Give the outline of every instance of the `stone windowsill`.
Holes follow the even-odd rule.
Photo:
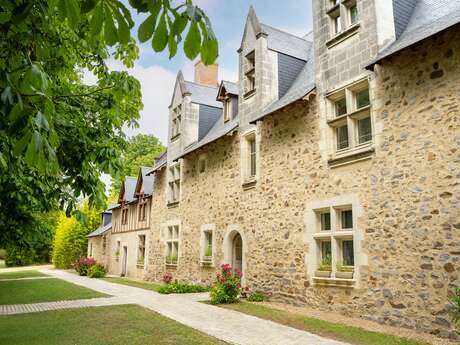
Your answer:
[[[354,279],[346,279],[331,277],[332,278],[318,277],[313,277],[313,281],[315,286],[334,287],[352,288],[355,286],[356,280]]]
[[[202,259],[200,263],[202,267],[214,267],[213,260],[208,260]]]
[[[249,177],[244,180],[242,184],[244,190],[250,189],[255,187],[257,181],[255,177]]]
[[[165,266],[168,268],[177,268],[178,264],[177,266],[177,263],[165,263]]]
[[[342,42],[357,33],[360,26],[360,25],[361,24],[357,23],[353,25],[342,31],[334,36],[326,42],[326,47],[331,48],[336,45]]]
[[[179,201],[170,201],[172,202],[168,202],[167,205],[168,208],[173,208],[178,207],[179,203]]]
[[[177,134],[173,136],[172,136],[170,140],[173,141],[174,141],[180,137],[180,133]]]
[[[372,158],[372,156],[375,151],[374,147],[373,147],[372,143],[368,143],[339,152],[335,153],[328,161],[329,167],[332,168],[354,163]]]
[[[243,95],[244,100],[245,99],[247,99],[251,97],[255,94],[256,90],[257,89],[253,89],[248,91]]]
[[[138,264],[140,263],[136,264],[136,267],[142,269],[144,268],[144,264]]]

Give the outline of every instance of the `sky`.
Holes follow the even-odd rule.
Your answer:
[[[258,17],[261,22],[300,36],[304,35],[312,30],[312,17],[311,0],[255,0],[251,1],[237,0],[194,0],[193,3],[199,6],[208,14],[219,43],[219,80],[223,79],[233,81],[237,81],[238,61],[237,50],[240,44],[249,7],[253,6]],[[138,79],[141,83],[144,108],[141,113],[138,128],[127,128],[125,132],[130,136],[140,133],[147,134],[153,134],[159,138],[163,144],[167,144],[168,118],[168,106],[172,95],[175,79],[178,71],[182,69],[185,79],[193,81],[193,61],[189,61],[184,55],[180,46],[176,56],[169,61],[168,51],[161,53],[155,53],[148,42],[140,45],[140,57],[136,62],[134,68],[128,69],[129,73]],[[136,25],[133,29],[133,36],[137,38],[137,27],[147,16],[143,14],[141,15],[133,14]],[[110,60],[106,63],[115,70],[125,69],[120,62]],[[85,79],[89,82],[93,80],[91,76],[86,75]]]

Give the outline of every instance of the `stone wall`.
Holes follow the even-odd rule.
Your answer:
[[[156,174],[151,217],[151,243],[146,278],[159,281],[164,271],[171,271],[176,279],[209,284],[216,268],[200,266],[200,229],[203,224],[215,225],[214,267],[225,261],[225,235],[237,229],[243,237],[244,247],[243,269],[246,287],[270,294],[274,299],[371,319],[381,323],[413,328],[445,337],[455,337],[447,297],[451,288],[460,284],[459,159],[460,32],[457,28],[404,52],[376,68],[373,84],[373,112],[382,126],[372,159],[331,169],[319,149],[321,144],[319,100],[299,101],[268,117],[257,125],[260,142],[258,181],[253,189],[242,189],[240,173],[240,133],[224,137],[185,157],[183,165],[182,198],[177,207],[167,209],[165,195],[165,168]],[[368,261],[358,267],[358,280],[355,288],[321,287],[313,284],[307,261],[312,250],[306,223],[307,204],[345,195],[359,201],[362,211],[355,226],[364,235],[357,245]],[[180,245],[178,267],[165,267],[164,231],[168,224],[180,224]],[[198,156],[205,152],[208,158],[206,174],[197,173]]]

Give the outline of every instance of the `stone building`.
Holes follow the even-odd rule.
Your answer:
[[[313,0],[314,31],[305,37],[298,37],[259,22],[254,10],[250,8],[239,51],[239,80],[235,83],[224,81],[217,83],[217,66],[196,65],[195,82],[188,82],[178,73],[170,108],[170,132],[167,152],[158,158],[147,176],[154,176],[150,218],[146,230],[148,259],[143,270],[144,279],[160,280],[164,272],[171,272],[177,280],[206,284],[211,282],[220,264],[229,263],[243,271],[243,282],[246,287],[269,294],[273,299],[415,329],[445,337],[456,337],[448,303],[448,292],[460,283],[460,176],[459,135],[460,115],[460,3],[440,0]]]

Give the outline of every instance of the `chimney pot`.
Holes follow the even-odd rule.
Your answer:
[[[195,64],[195,83],[211,86],[215,87],[218,86],[218,64],[214,64],[206,66],[200,61]]]

